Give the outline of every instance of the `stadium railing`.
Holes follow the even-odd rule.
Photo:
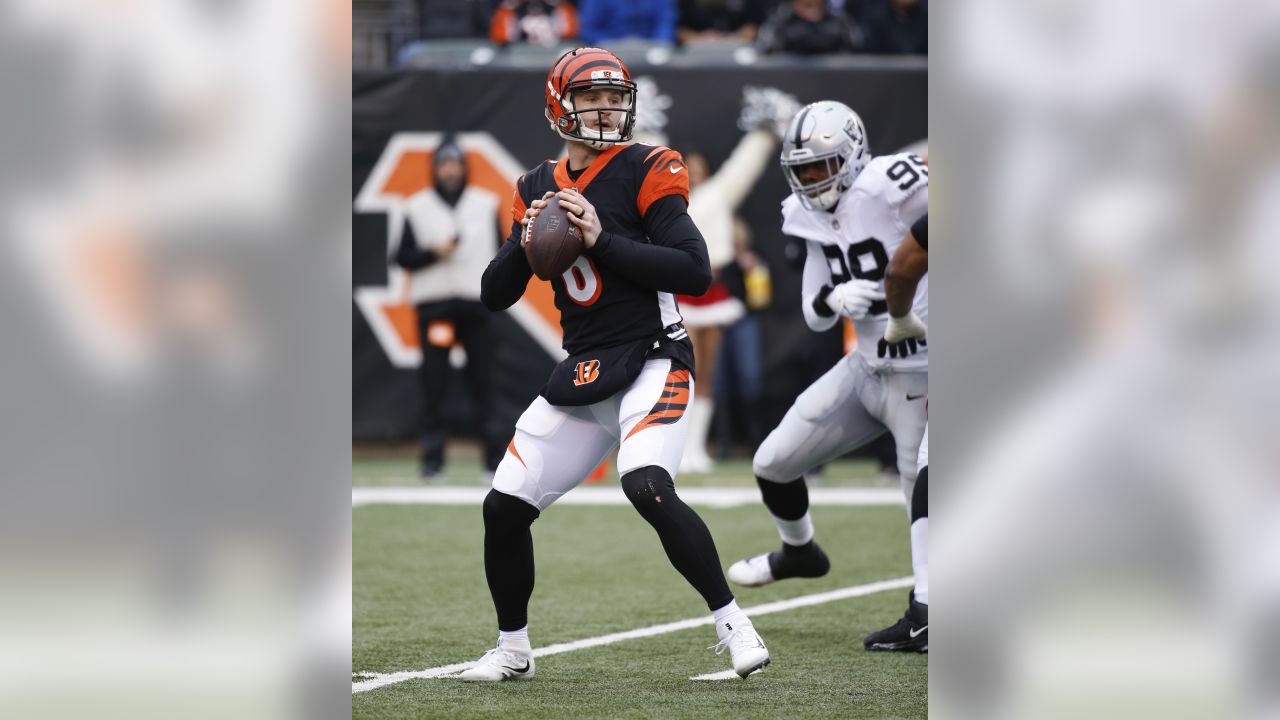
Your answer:
[[[606,45],[631,67],[662,67],[752,66],[767,67],[821,66],[826,67],[875,67],[898,66],[913,68],[928,64],[925,56],[832,55],[815,57],[802,57],[786,55],[760,55],[751,43],[735,42],[713,43],[676,47],[663,43],[629,39]],[[446,69],[467,70],[487,67],[504,68],[546,68],[564,51],[580,45],[578,40],[551,47],[518,44],[502,47],[481,39],[441,39],[415,41],[404,45],[396,55],[397,67],[403,69]],[[358,68],[362,70],[383,69],[375,67]]]

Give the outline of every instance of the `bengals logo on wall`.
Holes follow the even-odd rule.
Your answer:
[[[353,202],[354,212],[387,214],[388,249],[397,247],[404,224],[406,202],[416,193],[431,186],[431,173],[434,151],[444,134],[438,132],[402,132],[392,136]],[[354,290],[354,300],[393,366],[413,369],[420,364],[421,354],[414,309],[407,301],[408,273],[394,267],[389,273],[387,287],[362,287]],[[526,171],[489,132],[458,133],[456,139],[466,158],[469,183],[498,194],[500,228],[510,225],[510,199],[515,190],[514,181]],[[508,310],[527,333],[557,361],[567,355],[561,347],[562,333],[550,283],[533,278],[523,298]]]

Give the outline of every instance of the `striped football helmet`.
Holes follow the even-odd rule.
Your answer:
[[[549,72],[545,88],[546,104],[545,115],[553,130],[564,139],[582,142],[597,150],[602,150],[616,143],[628,142],[632,137],[635,123],[636,85],[625,65],[612,53],[601,48],[583,47],[568,52],[560,57]],[[620,107],[577,108],[574,95],[590,89],[608,89],[621,91],[622,101]],[[605,112],[621,114],[621,119],[606,131],[603,114]],[[595,120],[596,128],[591,128],[585,120]]]

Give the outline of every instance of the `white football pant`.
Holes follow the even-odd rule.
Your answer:
[[[928,384],[927,370],[898,371],[890,368],[871,368],[860,354],[850,353],[802,393],[778,425],[756,451],[753,462],[753,472],[762,479],[783,483],[795,480],[814,467],[832,460],[871,441],[888,430],[895,440],[897,464],[908,509],[917,472],[917,460],[926,423],[925,397]]]
[[[555,406],[539,395],[516,422],[514,437],[493,478],[492,487],[500,492],[518,497],[543,510],[586,478],[614,448],[620,446],[616,464],[619,476],[645,466],[660,466],[675,479],[690,422],[686,410],[693,395],[694,381],[689,370],[671,370],[672,362],[669,358],[648,359],[633,385],[607,399],[587,406]]]

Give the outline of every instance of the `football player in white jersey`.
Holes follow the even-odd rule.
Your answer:
[[[917,456],[926,421],[927,345],[921,337],[890,344],[884,337],[888,317],[882,281],[890,258],[914,222],[928,212],[928,167],[920,157],[904,153],[871,158],[863,123],[855,112],[839,102],[824,101],[805,106],[792,120],[782,141],[781,165],[793,192],[782,204],[783,232],[804,239],[807,249],[802,288],[802,310],[807,324],[815,331],[826,331],[846,317],[853,321],[859,341],[855,349],[804,391],[756,452],[752,465],[764,502],[778,527],[782,549],[736,562],[728,570],[729,579],[744,586],[761,586],[783,578],[825,576],[831,564],[815,540],[804,473],[890,432],[894,438],[902,488],[909,505],[917,474]],[[924,323],[929,315],[927,277],[916,290],[911,309]]]

